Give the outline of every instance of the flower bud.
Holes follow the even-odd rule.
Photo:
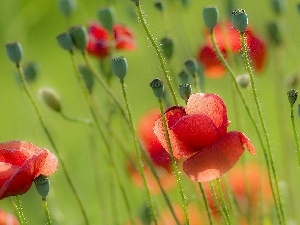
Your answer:
[[[248,18],[246,13],[244,9],[237,9],[232,12],[232,21],[234,28],[238,30],[238,31],[242,33],[245,32],[246,29],[248,24]]]
[[[19,64],[23,56],[23,50],[21,44],[18,42],[11,42],[6,44],[6,50],[7,54],[11,61],[17,64]]]
[[[65,16],[70,17],[72,13],[76,10],[77,6],[76,0],[59,0],[59,9]]]
[[[85,27],[81,26],[75,26],[77,27],[73,27],[69,30],[71,38],[72,38],[73,43],[76,48],[82,51],[84,51],[86,49],[87,43],[87,32]]]
[[[179,93],[182,99],[186,102],[187,102],[190,96],[192,91],[191,86],[190,84],[180,84],[179,87]]]
[[[206,26],[211,32],[215,26],[216,26],[218,22],[219,16],[218,8],[216,7],[204,7],[202,13],[203,19]]]
[[[241,88],[245,88],[248,87],[249,83],[250,83],[250,79],[249,74],[243,74],[238,76],[237,75],[236,80],[238,84]]]
[[[282,42],[283,41],[281,33],[280,28],[276,22],[272,22],[268,24],[267,28],[270,40],[276,45],[280,45]]]
[[[186,70],[182,70],[179,74],[179,78],[181,83],[184,84],[189,84],[189,75],[184,71]]]
[[[163,53],[166,58],[166,59],[170,60],[172,58],[174,49],[174,45],[172,39],[168,38],[169,37],[165,37],[161,39],[160,42]]]
[[[26,82],[31,82],[35,81],[36,78],[38,74],[38,65],[35,63],[34,62],[30,62],[30,63],[25,64],[23,67],[24,74]]]
[[[185,66],[188,72],[192,74],[198,73],[197,72],[198,68],[198,64],[195,59],[190,59],[185,62]]]
[[[297,91],[293,89],[292,89],[287,92],[288,98],[289,101],[291,106],[293,106],[296,101],[298,97],[298,91]]]
[[[114,9],[111,7],[103,7],[105,8],[100,8],[98,11],[98,18],[101,24],[102,24],[104,28],[110,31],[113,31],[114,19]]]
[[[79,68],[81,74],[87,88],[90,94],[91,92],[92,94],[92,90],[94,85],[94,77],[90,69],[85,65],[80,65]]]
[[[156,9],[162,12],[163,10],[164,12],[165,6],[162,1],[158,0],[154,2],[154,5]]]
[[[64,49],[64,50],[71,51],[72,51],[73,47],[73,42],[71,37],[69,33],[67,32],[63,33],[62,33],[57,36],[57,41],[60,47]]]
[[[39,93],[43,101],[53,110],[57,112],[61,112],[62,109],[59,96],[53,89],[47,88],[41,88],[39,91]]]
[[[121,57],[116,57],[111,60],[112,72],[115,75],[121,80],[119,81],[123,81],[125,76],[126,76],[128,68],[127,61],[123,56],[119,56]]]
[[[157,78],[152,81],[151,80],[150,86],[152,89],[155,96],[160,100],[164,97],[165,94],[164,89],[164,85],[162,81],[158,78]]]
[[[50,182],[49,178],[43,175],[39,175],[34,181],[36,188],[38,192],[41,196],[43,200],[45,200],[49,192],[50,188]]]
[[[284,8],[284,0],[271,0],[271,2],[272,8],[276,15],[279,15],[283,12]]]
[[[140,1],[138,0],[130,0],[135,3],[135,4],[137,7],[140,3]]]

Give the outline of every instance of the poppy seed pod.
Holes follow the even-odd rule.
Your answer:
[[[75,26],[77,27],[72,27],[69,31],[74,45],[76,48],[82,51],[84,51],[86,49],[87,43],[87,32],[85,27],[81,26]]]
[[[38,192],[41,196],[43,200],[45,200],[49,192],[50,188],[50,182],[49,178],[43,175],[39,175],[34,181],[36,188]]]
[[[272,8],[276,15],[279,15],[283,12],[284,8],[284,0],[271,0],[271,2]]]
[[[28,63],[23,66],[24,74],[26,82],[31,82],[35,81],[35,80],[38,75],[38,69],[39,69],[37,64],[35,62],[31,62],[29,63]]]
[[[289,102],[292,107],[295,103],[298,97],[298,91],[297,91],[293,89],[289,90],[287,93]]]
[[[232,21],[234,28],[238,30],[238,31],[242,33],[245,32],[246,29],[248,24],[248,18],[246,13],[244,9],[237,9],[232,12]]]
[[[174,49],[174,45],[172,39],[168,38],[169,37],[165,37],[160,40],[161,47],[164,55],[169,61],[172,58]]]
[[[186,68],[191,74],[195,74],[197,72],[198,68],[198,64],[195,59],[190,59],[188,60],[184,63]]]
[[[128,68],[128,66],[126,58],[122,56],[118,57],[116,57],[111,60],[112,73],[118,77],[121,81],[123,81],[125,76],[126,76]]]
[[[88,89],[89,93],[92,93],[93,88],[94,84],[94,77],[90,69],[85,65],[80,65],[79,68],[81,74],[87,89]]]
[[[60,47],[64,49],[64,50],[71,51],[72,51],[73,47],[73,42],[71,37],[69,33],[67,32],[63,33],[62,33],[57,36],[57,41]]]
[[[150,84],[150,86],[152,89],[154,94],[158,99],[162,99],[163,98],[165,93],[164,90],[164,85],[162,81],[158,78],[157,78],[153,80],[152,80]]]
[[[11,61],[17,64],[19,64],[23,56],[23,50],[21,44],[18,42],[11,42],[6,44],[6,50],[7,54]]]
[[[47,88],[41,88],[39,92],[40,95],[43,101],[53,110],[57,112],[61,112],[62,109],[59,96],[58,95],[53,89]]]
[[[216,7],[204,7],[202,13],[203,19],[206,26],[211,32],[215,26],[216,26],[218,22],[219,16],[218,8]]]
[[[275,45],[279,45],[281,44],[283,40],[280,28],[278,24],[279,23],[274,22],[270,22],[267,27],[269,38]]]
[[[179,87],[179,93],[182,99],[186,102],[187,102],[192,92],[191,85],[189,84],[180,84]]]
[[[185,70],[182,70],[179,74],[179,76],[178,74],[181,84],[189,84],[189,76]]]
[[[108,30],[111,31],[113,30],[114,20],[114,9],[111,7],[103,7],[105,8],[100,8],[98,11],[98,18],[103,27]]]
[[[59,9],[64,15],[68,17],[71,16],[72,13],[76,10],[77,6],[76,0],[59,0]]]

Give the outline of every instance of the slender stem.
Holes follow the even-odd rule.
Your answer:
[[[16,208],[17,214],[20,221],[21,225],[27,225],[27,221],[23,211],[23,209],[19,196],[17,196],[19,195],[15,196],[16,200],[16,206],[15,204]]]
[[[9,197],[10,202],[13,208],[14,212],[17,217],[19,222],[21,223],[21,219],[22,221],[20,214],[18,210],[18,208],[15,203],[12,199],[12,197]]]
[[[278,218],[279,220],[282,224],[286,224],[285,215],[283,210],[283,206],[281,198],[279,189],[278,184],[277,176],[273,161],[271,149],[270,141],[266,126],[262,114],[262,108],[258,99],[255,82],[254,83],[254,78],[252,68],[250,64],[250,62],[247,45],[245,35],[245,33],[240,33],[242,44],[243,57],[246,69],[250,77],[250,79],[252,90],[253,96],[258,113],[259,119],[262,126],[263,132],[266,140],[267,146],[267,151],[269,158],[275,186],[277,194],[277,202],[279,209],[280,217]]]
[[[293,105],[290,106],[291,115],[291,119],[293,131],[296,144],[297,149],[296,149],[297,151],[298,163],[300,167],[300,150],[299,139],[296,129],[294,115]]]
[[[60,165],[62,168],[68,183],[73,193],[80,208],[83,217],[85,222],[85,224],[90,224],[89,223],[86,212],[78,193],[68,173],[66,167],[58,149],[48,129],[45,124],[39,109],[31,94],[27,83],[26,82],[22,67],[18,64],[17,67],[20,76],[27,96],[29,99],[37,115],[39,121],[47,137],[56,153],[56,155],[60,162]]]
[[[131,123],[129,123],[133,139],[134,139],[134,145],[138,161],[138,163],[139,171],[142,177],[144,185],[145,185],[148,199],[150,206],[151,211],[153,220],[156,225],[157,225],[157,219],[153,201],[150,191],[149,186],[147,182],[143,166],[142,157],[141,159],[141,154],[137,137],[133,121],[132,114],[130,109],[128,100],[125,88],[124,80],[120,80],[123,95],[126,107],[128,113],[129,121]]]
[[[179,169],[178,168],[177,163],[174,156],[172,147],[168,130],[168,127],[163,107],[162,100],[160,97],[158,100],[161,114],[163,122],[164,130],[166,137],[168,148],[171,155],[171,158],[174,171],[178,184],[181,198],[182,202],[183,209],[185,218],[185,224],[188,225],[189,225],[189,217],[187,207],[187,203],[185,195],[184,195],[182,183],[179,173]]]
[[[209,208],[207,199],[203,186],[201,182],[199,182],[198,185],[202,195],[204,202],[205,207],[209,221],[209,224],[211,225],[213,224],[211,214],[210,208]]]
[[[115,162],[113,158],[111,146],[108,140],[105,136],[98,119],[95,111],[93,107],[93,105],[86,86],[78,68],[76,65],[75,59],[73,54],[71,52],[72,63],[78,80],[80,84],[86,100],[88,107],[98,131],[105,145],[108,154],[108,158],[111,166],[114,172],[116,177],[117,183],[120,189],[125,202],[126,207],[129,217],[131,224],[135,224],[128,197],[124,186],[121,181],[121,177],[117,169],[116,163]]]
[[[113,100],[121,112],[121,113],[128,124],[129,124],[130,121],[129,121],[124,108],[109,86],[106,83],[101,76],[97,71],[92,65],[89,60],[86,53],[83,50],[82,54],[85,61],[85,62],[91,71],[98,82],[104,89],[107,93]]]
[[[60,114],[65,120],[73,122],[83,123],[87,124],[91,124],[91,121],[89,119],[73,118],[70,117],[65,114],[61,111],[60,110]]]
[[[279,207],[278,204],[277,195],[278,197],[278,192],[275,193],[275,189],[277,190],[279,189],[275,187],[279,185],[277,184],[273,184],[271,170],[271,165],[270,160],[262,139],[262,136],[254,119],[252,115],[245,99],[241,91],[235,78],[234,72],[233,71],[224,57],[217,46],[215,40],[213,33],[211,30],[210,34],[211,40],[215,51],[218,57],[229,73],[229,74],[241,100],[252,123],[255,129],[258,136],[259,141],[262,148],[267,167],[268,172],[269,182],[271,189],[273,198],[275,203],[277,216],[280,221]],[[275,183],[277,183],[276,180]]]
[[[49,210],[48,206],[47,199],[42,199],[43,205],[44,210],[47,222],[47,225],[51,225],[52,223]]]
[[[138,18],[143,28],[146,33],[147,37],[154,48],[159,61],[160,65],[161,68],[172,96],[174,101],[175,105],[178,105],[178,101],[176,97],[174,89],[173,89],[170,76],[168,74],[168,69],[167,71],[165,60],[163,56],[162,51],[159,45],[156,43],[155,38],[151,33],[149,28],[148,27],[145,17],[143,14],[143,13],[140,2],[139,1],[135,3],[135,5],[137,10]]]
[[[224,214],[226,218],[227,223],[230,224],[231,224],[231,220],[226,204],[224,197],[223,192],[221,185],[220,179],[218,177],[216,180],[218,193],[220,197],[221,207],[224,212]]]
[[[225,220],[227,224],[226,215],[225,217],[224,212],[221,208],[220,202],[216,193],[215,190],[214,186],[212,181],[207,182],[209,183],[210,190],[213,198],[214,200],[215,205],[217,208],[222,217],[223,223]]]

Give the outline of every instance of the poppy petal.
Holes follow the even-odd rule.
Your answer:
[[[237,162],[244,151],[244,145],[247,147],[251,154],[255,154],[255,149],[248,137],[247,137],[241,132],[234,131],[228,133],[220,139],[211,145],[203,149],[197,153],[192,156],[183,163],[183,169],[188,176],[194,181],[199,182],[206,182],[218,178],[232,168]]]
[[[192,149],[192,148],[182,141],[179,140],[171,129],[169,129],[168,132],[170,139],[171,144],[173,153],[175,158],[179,158],[178,159],[186,157],[194,153],[196,151]],[[184,108],[175,106],[176,107],[172,107],[165,112],[165,116],[168,124],[168,127],[171,128],[184,116],[186,115]],[[155,122],[154,131],[155,134],[162,145],[166,151],[170,152],[165,134],[163,122],[162,117]]]
[[[198,150],[199,149],[205,147],[209,145],[218,139],[220,135],[218,130],[211,119],[207,115],[201,114],[194,114],[185,116],[178,121],[171,129],[179,140],[185,143],[191,147]]]
[[[198,94],[193,94],[189,97],[186,108],[186,113],[190,115],[193,114],[202,114],[208,116],[213,122],[219,131],[220,135],[222,136],[227,132],[227,128],[229,124],[229,123],[227,115],[227,110],[226,106],[224,102],[219,96],[215,94],[211,94],[197,93]]]
[[[116,49],[120,50],[124,50],[131,51],[136,49],[136,45],[134,37],[132,31],[128,28],[122,25],[118,24],[115,24],[113,30],[114,28],[114,36],[116,44]]]
[[[88,53],[100,58],[102,58],[106,57],[109,53],[109,34],[107,30],[105,30],[105,28],[95,22],[91,23],[90,24],[88,30],[88,38],[87,49]]]
[[[252,61],[254,69],[257,71],[261,71],[265,64],[267,56],[266,46],[264,42],[259,38],[252,33],[253,32],[248,32],[247,37],[247,42],[249,50],[249,55]]]
[[[40,150],[46,153],[46,155],[47,155],[43,165],[42,165],[40,170],[39,173],[45,176],[48,176],[52,174],[57,170],[58,164],[58,158],[48,150],[46,149],[42,149]]]
[[[19,152],[22,152],[26,157],[30,157],[39,152],[40,150],[41,149],[37,146],[29,142],[25,141],[22,141],[15,140],[7,142],[1,143],[0,144],[0,150],[8,150],[17,152],[14,154],[19,154]]]

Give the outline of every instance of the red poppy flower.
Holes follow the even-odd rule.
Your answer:
[[[221,176],[234,166],[244,151],[244,145],[248,149],[251,154],[256,155],[255,149],[250,140],[245,134],[237,131],[227,132],[227,128],[229,124],[226,106],[222,99],[217,94],[207,94],[200,93],[193,94],[189,97],[186,108],[176,106],[168,109],[165,113],[168,125],[168,131],[174,155],[177,159],[188,157],[183,163],[183,169],[188,176],[194,181],[199,182],[204,182],[212,180]],[[165,149],[169,151],[164,130],[162,118],[155,122],[154,132]]]
[[[226,23],[222,27],[219,23],[214,29],[214,35],[217,45],[225,57],[227,56],[227,52],[238,53],[241,51],[241,45],[240,36],[239,32],[235,29],[231,23]],[[217,56],[213,48],[212,44],[210,40],[210,36],[208,34],[206,44],[199,49],[198,56],[198,62],[204,66],[204,73],[207,77],[216,78],[222,77],[225,73],[225,68],[220,61]],[[265,63],[266,59],[266,46],[264,42],[260,38],[256,36],[250,28],[248,28],[245,33],[248,46],[249,50],[249,55],[252,62],[254,68],[257,72],[261,71]]]
[[[13,215],[4,211],[4,210],[0,208],[0,225],[19,225],[19,223],[16,217]]]
[[[94,22],[89,25],[88,32],[88,38],[87,51],[91,54],[99,58],[103,58],[109,55],[110,49],[110,36],[108,31],[103,27],[99,24],[95,22]],[[113,26],[114,36],[114,47],[118,50],[124,50],[129,51],[134,50],[136,49],[136,45],[134,37],[132,31],[128,28],[122,25],[117,24]]]
[[[152,110],[148,112],[144,115],[141,118],[138,125],[138,130],[137,128],[139,138],[144,148],[148,153],[153,163],[157,166],[159,166],[165,169],[170,172],[172,166],[171,157],[169,153],[165,151],[164,147],[161,144],[154,133],[153,128],[157,119],[159,119],[160,115],[160,110],[158,109],[152,109]]]
[[[20,195],[25,193],[30,189],[31,185],[35,178],[42,174],[43,175],[48,176],[56,171],[58,164],[58,159],[48,150],[44,148],[40,148],[37,146],[25,141],[12,141],[4,143],[0,143],[0,200],[9,196]]]

